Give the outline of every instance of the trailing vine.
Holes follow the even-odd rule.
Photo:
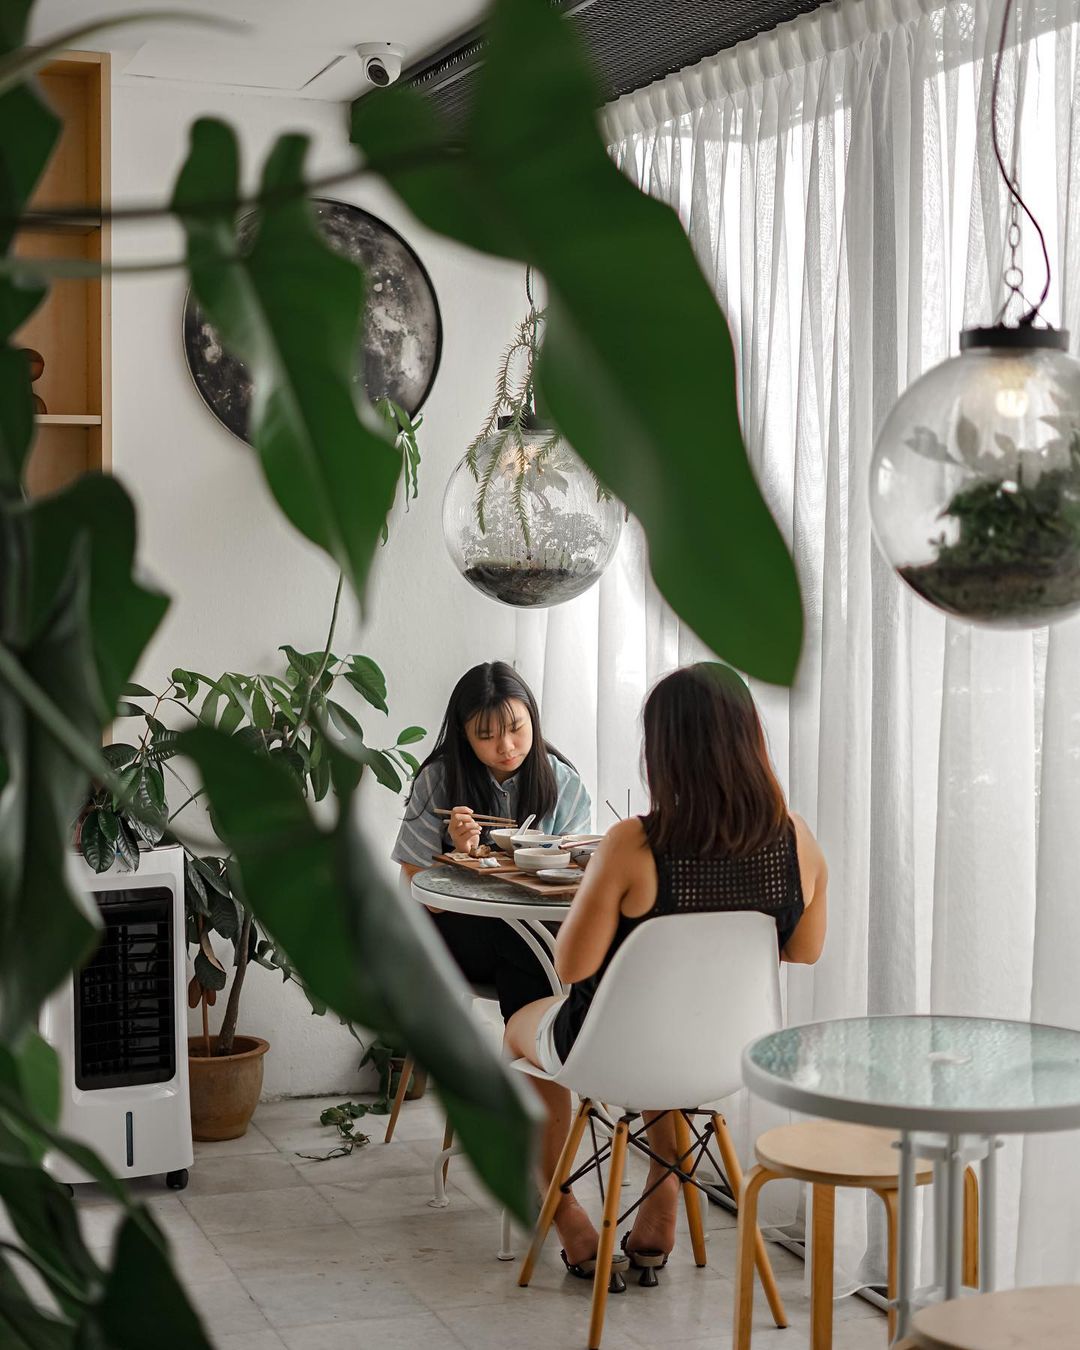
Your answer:
[[[497,472],[504,471],[515,476],[510,498],[527,547],[531,547],[531,534],[525,496],[528,473],[542,473],[545,464],[560,444],[562,434],[539,415],[535,395],[535,369],[543,341],[547,310],[536,308],[533,295],[531,268],[525,280],[530,311],[520,323],[504,353],[497,372],[495,394],[484,423],[466,451],[466,462],[477,484],[474,510],[481,533],[485,533],[488,498]],[[597,492],[597,501],[608,500],[610,495],[590,468]],[[526,444],[526,433],[550,432],[540,444]]]

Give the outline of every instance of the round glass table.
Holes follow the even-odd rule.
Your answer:
[[[938,1016],[878,1016],[814,1023],[773,1032],[749,1044],[743,1055],[743,1080],[759,1097],[808,1115],[900,1130],[897,1343],[908,1334],[913,1305],[915,1157],[932,1158],[935,1171],[935,1285],[924,1297],[956,1298],[960,1291],[964,1166],[981,1158],[980,1217],[980,1289],[990,1291],[994,1284],[995,1156],[1001,1134],[1080,1129],[1080,1032],[1051,1026],[993,1019]]]
[[[468,915],[501,918],[517,931],[536,956],[549,980],[553,994],[562,995],[565,990],[556,973],[553,962],[555,938],[546,924],[562,922],[568,914],[572,896],[544,896],[500,880],[447,865],[436,865],[415,874],[412,880],[412,893],[415,899],[434,908]]]

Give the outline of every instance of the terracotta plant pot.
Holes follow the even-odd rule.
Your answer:
[[[234,1042],[234,1053],[228,1056],[205,1055],[205,1044],[202,1037],[188,1037],[192,1138],[197,1141],[217,1141],[238,1138],[245,1134],[260,1096],[263,1079],[263,1058],[270,1044],[261,1038],[236,1035]],[[210,1036],[211,1051],[216,1050],[217,1036]]]

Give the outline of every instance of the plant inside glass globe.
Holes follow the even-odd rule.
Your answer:
[[[546,607],[575,598],[597,581],[614,557],[620,536],[623,509],[550,422],[536,410],[534,371],[542,340],[544,312],[535,308],[530,274],[526,281],[530,310],[503,357],[497,376],[496,394],[485,423],[451,476],[443,501],[443,532],[452,560],[467,581],[488,597],[515,607]]]
[[[1068,335],[1060,330],[1000,327],[965,331],[961,355],[933,369],[909,388],[888,417],[877,442],[871,477],[871,513],[878,544],[898,573],[919,595],[946,611],[975,621],[1011,627],[1039,626],[1080,609],[1080,363],[1063,351]]]

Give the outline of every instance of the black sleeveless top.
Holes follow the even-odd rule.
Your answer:
[[[774,917],[781,952],[800,921],[804,907],[794,822],[790,820],[780,839],[753,854],[741,858],[682,856],[654,853],[658,879],[656,903],[649,911],[637,917],[619,916],[616,933],[599,969],[592,976],[573,984],[552,1025],[553,1042],[560,1059],[564,1062],[576,1040],[600,983],[619,947],[641,923],[662,915],[716,911],[745,910],[761,912]]]

